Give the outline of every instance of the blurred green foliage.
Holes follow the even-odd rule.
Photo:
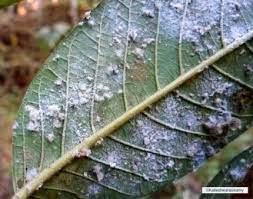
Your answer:
[[[2,8],[10,5],[16,3],[20,1],[21,0],[1,0],[0,3],[0,8]]]

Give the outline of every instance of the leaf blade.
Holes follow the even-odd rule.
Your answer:
[[[105,25],[109,22],[103,24],[103,32],[102,37],[97,38],[94,34],[94,30],[98,31],[100,27],[96,26],[93,31],[93,28],[84,27],[77,27],[74,34],[67,38],[67,43],[60,49],[57,50],[62,52],[61,56],[57,58],[57,52],[49,59],[50,61],[46,64],[48,65],[44,71],[43,75],[39,74],[44,78],[44,83],[46,78],[49,85],[45,85],[45,82],[43,88],[44,86],[43,92],[47,92],[42,95],[52,100],[58,97],[55,92],[51,93],[47,88],[55,88],[52,90],[56,90],[53,80],[57,78],[63,79],[63,82],[68,79],[67,74],[60,68],[68,68],[71,64],[70,71],[68,70],[71,75],[70,77],[72,86],[70,90],[72,92],[73,86],[77,83],[76,78],[79,78],[80,82],[84,82],[85,77],[82,73],[82,67],[80,71],[78,64],[79,65],[85,65],[85,69],[87,70],[91,68],[86,75],[94,75],[94,70],[96,70],[96,66],[97,58],[95,58],[99,55],[99,51],[97,47],[94,48],[94,46],[101,45],[101,49],[102,53],[101,61],[102,65],[107,65],[111,63],[109,62],[108,64],[109,56],[113,64],[118,63],[118,60],[114,60],[113,56],[111,56],[111,51],[109,54],[108,49],[103,48],[105,44],[108,45],[108,42],[104,42],[105,38],[109,40],[113,38],[107,36],[104,32],[108,30],[108,26]],[[127,96],[129,102],[129,107],[133,107],[136,108],[136,104],[143,101],[150,95],[155,92],[156,88],[153,83],[154,81],[152,73],[150,68],[146,68],[146,66],[142,63],[136,62],[142,67],[132,69],[132,71],[128,69],[125,71],[127,72],[126,76],[128,81],[133,81],[131,82],[135,85],[130,87],[128,83],[126,86],[126,92],[123,93]],[[122,98],[119,93],[113,100],[117,101],[115,109],[113,102],[109,103],[100,103],[96,102],[96,108],[95,106],[96,115],[100,116],[103,115],[103,119],[109,119],[106,121],[100,122],[96,121],[96,126],[101,129],[100,124],[103,127],[104,124],[109,123],[116,118],[121,115],[125,111],[122,102]],[[73,111],[71,107],[69,110],[74,112],[69,112],[70,115],[74,115],[74,113],[80,114],[81,117],[73,117],[78,121],[79,119],[83,129],[87,128],[88,134],[83,133],[84,138],[89,137],[90,133],[90,127],[89,125],[90,115],[89,107],[85,107],[85,109],[80,105],[81,110],[76,109]],[[122,137],[117,137],[117,139],[125,142],[121,142],[122,146],[121,147],[128,147],[130,151],[134,152],[131,148],[140,149],[144,149],[139,147],[140,143],[133,143],[127,139],[127,143]],[[75,130],[81,130],[78,128],[72,128],[68,127],[68,133],[66,133],[66,141],[67,141],[66,145],[71,148],[72,145],[71,140],[75,139]],[[210,63],[213,63],[216,59],[211,62],[207,63],[201,65],[200,71],[194,70],[187,73],[182,76],[187,79],[192,77],[195,72],[198,73]],[[145,176],[139,172],[134,172],[130,169],[126,170],[124,166],[120,166],[118,165],[116,169],[122,172],[126,171],[130,174],[138,174],[135,176],[143,176],[143,179],[145,179]],[[122,54],[127,55],[127,60],[129,65],[134,66],[134,62],[132,61],[133,57],[132,53],[137,49],[131,49],[131,46],[129,46],[130,56],[127,52]],[[110,3],[106,4],[106,9],[103,7],[95,14],[99,20],[101,17],[103,12],[102,11],[104,8],[108,13],[113,3],[109,4]],[[97,160],[99,160],[101,164],[105,162],[108,167],[108,160],[103,159],[98,152],[96,160],[93,158],[93,162],[98,162]],[[53,150],[49,151],[50,146],[47,142],[47,147],[46,154],[56,154],[52,157],[57,157],[58,153]],[[169,91],[175,88],[182,79],[180,80],[181,77],[175,81],[178,83],[169,84]],[[64,99],[66,102],[66,95],[60,93],[59,103],[57,100],[57,104],[62,104],[62,99],[64,105]],[[106,75],[106,71],[99,71],[99,77],[101,82],[103,82],[104,75]],[[161,95],[156,96],[160,96],[151,100],[152,103],[158,100],[163,96],[167,94],[162,91],[160,91]],[[123,38],[126,43],[129,35],[133,39],[134,33],[129,34],[128,32],[127,37]],[[114,82],[115,90],[121,88],[121,84],[115,83]],[[157,56],[157,65],[159,62],[159,66],[161,66],[161,56],[158,52],[159,57],[159,61]],[[127,6],[123,5],[124,9],[122,12],[124,11],[127,16],[128,11]],[[90,140],[94,143],[102,137],[99,136],[94,139]],[[47,157],[45,165],[50,164],[51,159]],[[183,136],[182,134],[181,138],[182,140],[185,138],[190,140],[190,136]],[[73,124],[71,116],[67,125]],[[71,93],[69,96],[79,95],[78,91],[77,93]],[[36,164],[32,165],[29,161],[29,168],[36,166]],[[30,137],[27,143],[31,143],[33,139]],[[197,103],[199,108],[203,108],[203,106],[199,103]],[[175,158],[183,156],[181,152],[180,154],[173,158]],[[145,173],[143,169],[144,174],[148,174],[147,168],[145,168]],[[50,73],[51,77],[49,79],[45,77]],[[55,134],[61,139],[61,133]],[[114,145],[120,147],[120,145],[115,141]],[[149,188],[145,187],[145,191],[143,192],[148,192]],[[145,107],[141,107],[141,109],[137,111],[139,113]],[[51,125],[49,121],[46,121],[46,125]],[[180,127],[182,126],[186,126],[178,123],[176,124]],[[87,60],[79,59],[86,56]],[[53,62],[53,59],[58,59],[58,62]],[[125,128],[125,126],[123,131],[128,131],[130,130]],[[168,154],[164,153],[168,156],[172,156],[174,154]],[[103,42],[99,45],[98,39]],[[146,106],[149,106],[150,101],[147,102]],[[63,85],[64,89],[66,89],[65,82]],[[138,20],[144,20],[140,16]],[[184,101],[185,105],[190,101]],[[49,104],[44,102],[43,102],[44,106]],[[105,141],[109,143],[114,143],[107,140]],[[73,48],[69,54],[71,46],[72,46]],[[126,68],[126,64],[123,60],[123,64],[125,64],[125,70]],[[167,84],[163,82],[162,87]],[[135,194],[140,194],[136,192],[138,191],[136,188]],[[94,92],[91,97],[94,99]],[[129,116],[132,114],[130,108],[130,115],[128,111]],[[167,64],[163,64],[163,67],[167,66]],[[109,110],[105,112],[105,107]],[[32,132],[27,132],[28,136]],[[178,148],[175,152],[180,152]],[[89,164],[89,161],[85,161],[85,163]],[[121,123],[116,122],[117,126]],[[133,6],[133,9],[136,9],[136,6]],[[82,111],[88,114],[80,113]],[[136,125],[128,124],[130,125],[134,127]],[[67,124],[66,120],[64,120],[64,123]],[[111,15],[107,13],[107,17]],[[124,48],[126,52],[129,50]],[[177,78],[176,74],[173,78]],[[144,184],[148,184],[147,182],[143,182]],[[161,17],[164,15],[163,11]],[[160,50],[156,48],[157,52]],[[31,147],[25,146],[29,149]],[[123,150],[121,154],[125,153]],[[121,5],[122,2],[117,4]],[[80,48],[81,47],[84,49],[80,50]],[[191,168],[190,164],[188,169]],[[155,33],[154,36],[158,36]],[[74,45],[70,45],[73,42]],[[138,49],[138,55],[140,50]],[[103,58],[107,56],[107,59]],[[146,74],[149,78],[146,78]],[[35,149],[36,145],[35,143],[34,147]],[[162,149],[159,146],[158,149]],[[155,150],[151,148],[153,152],[154,151]],[[40,154],[40,151],[36,153]],[[160,180],[163,180],[162,176]],[[153,27],[152,23],[150,26]],[[186,140],[184,143],[187,144]],[[60,64],[58,63],[60,59]],[[176,71],[179,69],[177,67]],[[135,75],[135,73],[138,74],[139,75]],[[166,79],[165,82],[169,80]],[[150,87],[146,85],[151,85]],[[160,116],[159,114],[155,116]],[[81,122],[81,120],[84,121],[85,122]],[[54,147],[56,144],[54,142]],[[159,154],[164,154],[163,152]],[[181,176],[184,173],[182,172]],[[165,30],[161,30],[161,32],[163,31]],[[75,40],[71,39],[75,38]],[[142,75],[144,72],[144,76]],[[109,111],[110,107],[111,111]],[[34,134],[33,136],[36,138]],[[172,178],[171,176],[168,178]],[[142,184],[142,180],[141,182],[140,184]],[[84,33],[83,28],[85,31]],[[62,91],[59,89],[60,92]],[[180,102],[179,100],[176,101]],[[164,150],[167,152],[169,151]],[[140,152],[137,153],[141,154]],[[139,61],[139,59],[136,60]],[[73,73],[76,72],[76,74]],[[63,107],[66,108],[66,106]],[[133,25],[135,24],[130,24]],[[231,51],[226,51],[229,52]],[[122,130],[121,133],[122,135]]]
[[[29,189],[33,191],[37,189],[41,183],[45,181],[52,175],[57,171],[54,170],[56,167],[58,171],[73,159],[82,148],[91,148],[96,142],[102,138],[104,138],[120,127],[122,125],[128,121],[138,113],[141,113],[143,110],[163,97],[175,88],[198,73],[202,72],[207,66],[212,64],[226,54],[230,52],[236,48],[242,43],[246,40],[246,41],[253,37],[253,32],[251,32],[241,39],[242,40],[232,44],[220,52],[219,52],[190,71],[181,76],[176,80],[150,97],[141,104],[138,105],[128,111],[120,117],[111,123],[103,129],[100,130],[96,133],[89,137],[80,145],[79,145],[69,152],[64,155],[54,164],[50,166],[52,170],[47,170],[46,172],[42,172],[41,177],[39,176],[36,180],[28,184]],[[24,195],[27,189],[26,187],[23,191],[21,190],[18,195],[20,197],[26,197],[29,195]],[[46,178],[43,177],[46,176]]]

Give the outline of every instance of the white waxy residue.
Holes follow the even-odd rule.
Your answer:
[[[61,107],[55,104],[53,105],[48,106],[48,110],[46,114],[51,117],[53,117],[53,126],[56,128],[61,128],[62,126],[62,122],[64,119],[64,115],[65,117],[64,113],[61,112]]]
[[[47,139],[49,143],[50,141],[50,143],[54,141],[55,137],[56,136],[52,133],[50,133],[46,135],[46,139]]]
[[[95,167],[94,165],[93,171],[96,175],[98,181],[101,182],[99,181],[103,180],[104,176],[104,172],[103,174],[101,166],[97,165]]]
[[[30,105],[28,105],[24,108],[29,112],[29,121],[27,125],[26,126],[27,130],[38,132],[40,129],[40,111],[34,107]]]
[[[38,174],[38,169],[36,168],[31,168],[33,169],[28,169],[26,175],[26,181],[28,182],[34,179]]]

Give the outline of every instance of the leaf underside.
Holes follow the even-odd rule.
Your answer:
[[[191,2],[175,1],[159,1],[105,0],[93,12],[90,20],[79,24],[60,44],[47,60],[29,88],[19,111],[13,137],[13,180],[15,190],[21,188],[27,180],[35,177],[37,173],[46,168],[67,151],[139,103],[180,76],[182,72],[187,71],[225,46],[252,29],[253,25],[253,1],[245,1],[239,4],[229,2],[192,0]],[[131,198],[150,194],[197,168],[208,158],[251,126],[253,111],[253,75],[252,54],[253,42],[249,42],[220,60],[208,69],[182,85],[176,90],[130,121],[110,136],[100,141],[92,150],[88,157],[77,158],[69,165],[43,185],[33,196],[39,198]]]
[[[253,149],[252,147],[247,150],[244,151],[235,158],[215,176],[215,178],[206,186],[213,187],[236,187],[241,186],[240,184],[244,179],[247,175],[248,170],[253,166]],[[219,198],[223,199],[228,198],[232,197],[231,196],[230,194],[219,194]],[[201,197],[206,199],[210,198],[214,198],[214,194],[210,194],[206,195],[206,194]]]

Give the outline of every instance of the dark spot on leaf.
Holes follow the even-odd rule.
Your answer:
[[[253,64],[246,64],[248,65],[244,65],[244,70],[245,76],[250,77],[251,77],[251,76],[253,73]]]
[[[238,112],[242,112],[246,110],[251,106],[253,105],[253,92],[242,89],[241,90],[237,92],[232,96],[232,100],[235,107],[237,107]]]
[[[17,182],[18,189],[19,187],[20,189],[23,185],[23,180],[21,179],[20,178]]]
[[[143,60],[136,60],[134,66],[134,67],[131,71],[131,75],[130,73],[131,78],[135,81],[142,82],[146,80],[147,76],[146,65]]]
[[[240,129],[241,127],[241,123],[240,119],[231,117],[229,116],[225,116],[225,118],[217,117],[209,117],[208,121],[203,123],[203,128],[207,133],[219,136],[227,134],[229,130],[233,130]]]

